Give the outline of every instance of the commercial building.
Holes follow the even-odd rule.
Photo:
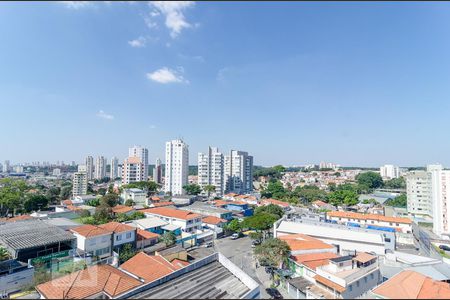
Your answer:
[[[28,262],[28,259],[32,259],[48,255],[52,255],[68,251],[73,249],[75,244],[75,237],[64,230],[52,225],[48,224],[41,220],[37,219],[24,219],[26,220],[11,222],[4,222],[0,223],[0,244],[10,253],[11,257],[23,262]]]
[[[208,194],[204,189],[206,186],[211,185],[215,187],[215,191],[209,195],[216,196],[222,196],[224,191],[224,158],[223,154],[219,152],[218,148],[214,147],[208,147],[208,153],[198,153],[198,184],[202,189],[203,194]]]
[[[85,162],[86,167],[87,179],[88,181],[93,179],[94,173],[94,161],[92,156],[87,156],[86,159],[86,164]]]
[[[73,181],[73,189],[72,191],[73,197],[85,195],[87,194],[88,182],[87,172],[76,172],[75,174],[74,172],[72,183]]]
[[[110,176],[111,180],[114,180],[116,178],[121,177],[121,175],[118,171],[118,159],[117,157],[113,157],[111,158],[110,171]]]
[[[165,177],[165,193],[171,193],[171,195],[183,195],[184,193],[183,186],[188,185],[189,163],[189,156],[188,145],[184,143],[182,139],[176,139],[178,140],[173,140],[166,143],[166,154]]]
[[[155,166],[153,170],[153,181],[159,184],[163,183],[162,182],[162,167],[161,160],[158,158],[155,163]]]
[[[390,179],[399,178],[400,174],[400,171],[398,166],[391,165],[387,164],[388,165],[381,166],[380,169],[380,174],[383,179]]]
[[[107,162],[106,158],[102,156],[98,156],[96,160],[95,169],[95,179],[102,179],[106,177],[106,166]]]
[[[7,296],[11,293],[21,291],[21,289],[31,285],[33,281],[34,268],[26,263],[18,261],[14,259],[8,259],[10,260],[0,261],[0,295]]]
[[[147,181],[148,179],[148,149],[141,146],[134,146],[129,148],[129,157],[139,157],[143,165],[142,176],[142,181]]]
[[[143,181],[145,176],[144,177],[145,171],[144,165],[143,163],[139,157],[130,157],[126,159],[125,160],[122,167],[122,183],[125,184],[130,184],[128,183]]]
[[[230,154],[224,157],[224,183],[225,189],[224,193],[229,193],[231,192],[239,194],[247,194],[253,192],[253,157],[246,152],[241,151],[231,150]]]

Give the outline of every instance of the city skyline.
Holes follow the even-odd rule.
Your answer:
[[[400,166],[424,166],[432,162],[450,166],[450,142],[444,138],[450,125],[450,90],[447,86],[450,43],[445,37],[449,34],[450,4],[446,3],[221,3],[107,3],[63,2],[59,3],[36,3],[26,6],[16,3],[4,3],[0,12],[0,35],[5,37],[0,49],[0,104],[5,112],[0,119],[3,141],[0,153],[0,162],[62,161],[82,163],[87,155],[126,158],[128,146],[138,144],[149,149],[149,162],[164,158],[165,142],[181,136],[189,146],[191,166],[197,163],[197,154],[212,145],[223,145],[220,150],[243,149],[255,157],[254,165],[299,165],[329,161],[345,166],[377,167],[388,163]]]

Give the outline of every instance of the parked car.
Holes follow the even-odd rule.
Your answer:
[[[446,245],[441,245],[438,247],[442,250],[446,251],[450,251],[450,247]]]
[[[273,288],[267,288],[266,291],[272,298],[273,299],[283,299],[282,295],[280,293],[277,289]]]
[[[203,247],[208,248],[213,246],[213,242],[211,240],[210,242],[206,242],[203,246]]]
[[[234,240],[239,238],[239,234],[237,233],[235,233],[231,235],[231,239]]]

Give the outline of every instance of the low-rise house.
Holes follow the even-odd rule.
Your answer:
[[[197,196],[187,195],[176,195],[171,197],[171,201],[176,205],[178,206],[182,206],[189,205],[195,202],[198,198]]]
[[[211,216],[227,220],[232,220],[233,216],[231,211],[217,206],[202,202],[196,202],[191,205],[183,207],[180,207],[179,209],[196,213],[206,216]]]
[[[128,189],[124,189],[121,194],[120,198],[121,198],[122,203],[124,203],[128,200],[132,200],[134,204],[139,205],[148,205],[147,196],[146,192],[140,189],[135,188],[132,188]]]
[[[76,238],[76,243],[79,254],[90,254],[99,257],[100,259],[108,257],[112,255],[112,243],[113,233],[110,231],[100,227],[93,225],[84,225],[77,227],[70,230]]]
[[[21,289],[28,286],[32,284],[34,272],[34,268],[26,263],[18,261],[14,259],[8,259],[10,260],[0,261],[0,295],[7,296],[12,293],[21,291]]]
[[[154,202],[149,205],[149,207],[153,208],[154,207],[161,207],[170,206],[174,206],[174,202],[170,201],[157,201],[159,202]]]
[[[158,243],[160,235],[155,233],[144,230],[138,228],[136,232],[137,237],[136,240],[136,248],[139,249],[143,249],[147,247],[149,247]]]
[[[320,210],[328,210],[333,211],[337,209],[332,205],[323,201],[319,200],[316,200],[311,203],[313,208]]]
[[[98,226],[98,227],[113,233],[113,239],[112,247],[114,250],[119,249],[126,244],[132,244],[136,248],[136,228],[128,225],[116,222],[111,222],[104,224]]]
[[[141,211],[148,217],[157,217],[167,222],[172,225],[179,227],[184,232],[190,233],[194,233],[198,230],[202,229],[201,215],[190,212],[177,209],[170,208],[164,207],[160,207],[156,208],[150,208]]]
[[[162,228],[163,227],[169,224],[168,222],[158,217],[147,217],[147,218],[135,220],[125,223],[127,224],[138,228],[144,230],[154,233],[159,234],[163,234],[164,232]]]
[[[269,205],[271,204],[276,205],[284,209],[284,210],[288,210],[290,208],[290,204],[287,202],[282,201],[274,199],[268,198],[270,199],[261,199],[260,203],[263,205]]]
[[[302,234],[290,234],[288,235],[284,235],[277,237],[281,240],[286,242],[289,246],[291,250],[291,255],[298,255],[316,253],[321,253],[326,252],[333,253],[337,253],[337,248],[334,246],[321,241],[321,240]]]
[[[225,209],[236,213],[241,214],[244,216],[249,216],[253,215],[253,209],[248,207],[250,206],[245,202],[241,201],[233,201],[215,200],[214,203],[217,207],[221,207]]]
[[[224,231],[223,229],[224,227],[228,222],[227,220],[222,219],[212,216],[207,216],[202,219],[203,225],[203,227],[209,228],[209,229],[213,230],[214,234],[215,239],[216,238],[222,235]]]
[[[123,205],[116,205],[116,206],[112,208],[112,212],[114,216],[117,216],[119,214],[124,214],[129,215],[133,214],[136,210],[132,207]]]
[[[384,228],[382,227],[392,228],[403,233],[412,233],[412,223],[411,219],[407,218],[393,217],[387,217],[382,215],[374,214],[364,214],[349,212],[339,211],[327,212],[327,218],[333,221],[346,224],[351,223],[358,224],[359,226],[364,225],[370,228]]]
[[[371,295],[377,299],[450,299],[450,283],[435,280],[420,273],[413,271],[407,270],[399,273],[379,286],[372,290]]]
[[[122,294],[142,285],[141,281],[109,265],[96,265],[87,268],[36,286],[36,290],[40,295],[42,299],[104,299],[119,298]]]

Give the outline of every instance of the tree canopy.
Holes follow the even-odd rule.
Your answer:
[[[384,205],[389,206],[397,207],[401,207],[406,208],[407,206],[407,198],[406,194],[401,194],[393,199],[389,199],[384,202]]]
[[[189,196],[190,195],[197,195],[201,193],[202,189],[198,184],[189,184],[184,186],[183,187],[183,188]]]
[[[365,186],[369,188],[370,189],[375,189],[383,186],[383,182],[382,177],[378,173],[371,171],[367,172],[366,172],[356,175],[356,179],[359,185]]]
[[[346,189],[347,190],[338,190],[329,194],[328,197],[328,202],[331,204],[335,206],[342,205],[350,206],[355,205],[360,202],[358,200],[358,195],[355,191]]]
[[[274,215],[280,218],[284,215],[284,210],[280,207],[278,205],[270,204],[269,205],[257,207],[254,212],[256,216],[257,215],[262,213],[266,213]]]
[[[280,268],[284,262],[286,262],[289,257],[291,250],[289,246],[286,242],[279,239],[273,238],[269,238],[263,242],[259,245],[255,247],[254,253],[261,265],[266,265],[271,266],[275,268]]]
[[[384,186],[385,188],[396,189],[405,189],[406,187],[406,183],[404,178],[402,177],[398,177],[400,178],[395,178],[388,180],[384,182]]]

